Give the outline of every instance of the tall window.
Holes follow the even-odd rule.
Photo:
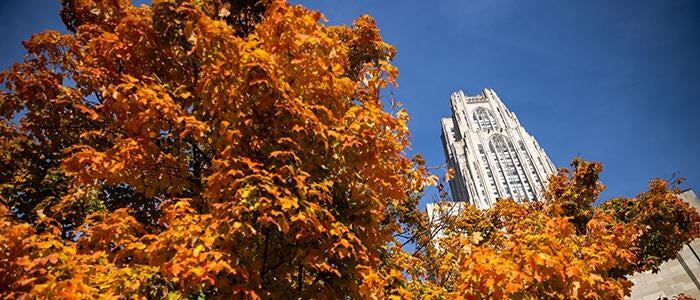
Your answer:
[[[481,144],[478,145],[479,155],[484,165],[485,169],[486,177],[488,178],[482,178],[489,182],[488,183],[490,188],[490,189],[494,197],[498,197],[498,190],[492,169],[490,168],[486,154]],[[486,200],[490,206],[491,204],[487,197]],[[486,189],[485,186],[484,189]]]
[[[495,118],[493,114],[489,109],[483,107],[479,107],[474,110],[473,116],[473,120],[476,127],[480,129],[487,130],[491,130],[498,129],[498,125]]]
[[[489,143],[489,155],[491,159],[495,164],[497,180],[501,182],[507,193],[514,198],[525,198],[533,199],[533,193],[528,182],[525,169],[522,163],[516,153],[512,142],[506,137],[502,135],[494,135]]]
[[[532,176],[534,179],[538,188],[542,185],[541,181],[536,171],[535,165],[526,150],[524,143],[521,140],[519,143],[521,149],[524,154],[526,162],[530,172],[531,172]]]

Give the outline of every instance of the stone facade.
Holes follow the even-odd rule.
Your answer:
[[[683,294],[700,299],[700,239],[697,239],[687,245],[677,254],[677,259],[666,262],[660,266],[660,270],[656,275],[649,271],[635,274],[629,278],[634,284],[632,288],[631,295],[628,299],[654,300],[667,298],[672,299],[675,295]],[[687,190],[677,196],[687,202],[697,210],[700,211],[700,201],[693,190]]]
[[[511,197],[517,200],[525,198],[533,200],[541,199],[547,178],[556,172],[554,165],[534,138],[526,132],[514,113],[508,110],[496,93],[490,89],[484,89],[480,95],[467,96],[462,90],[451,94],[452,117],[441,119],[442,133],[442,141],[448,166],[455,170],[455,178],[449,182],[453,200],[469,202],[482,209],[491,207],[498,199]]]

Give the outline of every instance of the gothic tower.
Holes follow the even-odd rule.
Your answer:
[[[556,172],[554,165],[534,138],[528,134],[519,122],[515,114],[509,111],[494,91],[490,89],[484,89],[480,95],[468,96],[462,90],[451,94],[452,118],[442,118],[442,140],[448,166],[455,170],[455,176],[450,182],[453,200],[469,202],[480,208],[490,208],[498,199],[511,197],[517,201],[525,198],[533,200],[541,199],[548,176]]]

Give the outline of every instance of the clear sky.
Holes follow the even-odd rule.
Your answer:
[[[395,63],[400,69],[399,87],[394,93],[411,114],[412,151],[422,153],[430,165],[441,165],[444,159],[440,138],[439,118],[450,115],[449,95],[458,88],[475,95],[485,87],[494,88],[509,109],[516,113],[528,132],[534,135],[558,168],[565,166],[577,155],[604,163],[603,181],[608,188],[603,197],[632,196],[646,188],[649,180],[656,177],[670,178],[675,172],[688,179],[682,187],[700,189],[700,1],[688,0],[626,1],[492,0],[388,1],[301,1],[304,5],[323,12],[331,24],[350,24],[354,18],[365,13],[374,16],[385,40],[398,48]],[[3,69],[23,57],[21,41],[46,28],[63,30],[58,13],[59,1],[29,0],[25,1],[0,1],[0,65]]]

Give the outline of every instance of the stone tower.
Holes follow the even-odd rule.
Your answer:
[[[470,96],[461,91],[454,92],[450,97],[452,117],[441,119],[443,144],[448,166],[455,170],[455,176],[450,182],[453,200],[469,202],[480,208],[490,208],[498,199],[511,197],[517,201],[525,198],[533,200],[541,199],[548,176],[556,172],[554,165],[534,138],[526,132],[514,113],[510,112],[492,89],[484,89],[481,94]]]

